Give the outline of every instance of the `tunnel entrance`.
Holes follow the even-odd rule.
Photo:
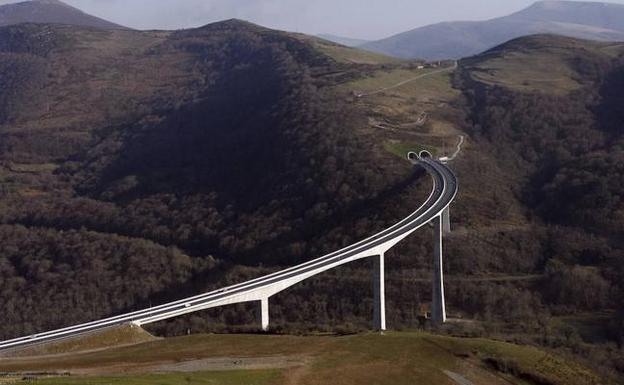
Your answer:
[[[414,152],[409,152],[407,155],[407,159],[411,161],[415,161],[424,159],[428,159],[433,157],[432,155],[429,151],[423,150],[418,153]]]
[[[428,151],[424,150],[420,152],[418,156],[419,156],[420,159],[425,159],[432,158],[432,154]]]

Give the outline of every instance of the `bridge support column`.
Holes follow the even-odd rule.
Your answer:
[[[444,292],[443,267],[443,237],[443,215],[437,217],[433,220],[434,230],[434,269],[433,286],[432,295],[433,293],[431,312],[431,316],[433,324],[440,324],[446,322],[446,314]]]
[[[374,273],[373,277],[374,285],[374,301],[373,324],[374,329],[380,331],[386,331],[385,298],[385,255],[382,253],[381,255],[374,257]]]
[[[260,302],[260,318],[261,326],[262,330],[266,332],[267,331],[269,330],[269,299],[268,297],[263,299]]]
[[[451,232],[450,217],[450,207],[448,207],[443,211],[442,216],[443,230],[444,234],[448,234]]]

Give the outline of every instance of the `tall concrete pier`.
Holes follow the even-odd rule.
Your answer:
[[[385,298],[385,255],[382,253],[381,255],[373,257],[375,262],[374,263],[373,281],[374,287],[374,304],[373,324],[374,330],[382,331],[386,330]]]
[[[269,301],[268,297],[266,298],[261,299],[260,304],[260,320],[261,326],[263,331],[268,331],[269,327]]]
[[[450,207],[447,207],[442,213],[442,219],[443,233],[448,235],[451,231],[450,218]]]
[[[241,303],[259,303],[260,307],[258,314],[259,322],[263,330],[269,330],[269,298],[295,285],[316,275],[365,258],[374,258],[374,322],[375,328],[382,331],[386,329],[385,307],[384,254],[419,229],[428,224],[434,225],[435,244],[432,310],[433,323],[441,323],[446,320],[443,275],[442,237],[450,228],[448,207],[455,198],[458,191],[458,182],[456,176],[444,163],[432,158],[430,153],[424,151],[419,154],[410,152],[407,157],[414,166],[422,167],[432,176],[433,188],[427,200],[406,219],[363,240],[315,259],[241,283],[145,309],[33,335],[20,337],[5,341],[0,341],[0,350],[11,349],[73,337],[119,325],[130,324],[138,326],[150,324],[217,307]]]
[[[442,253],[443,247],[443,215],[439,215],[432,221],[434,228],[434,271],[433,282],[431,316],[433,323],[438,324],[446,322],[446,316],[444,292],[443,267],[443,257]]]

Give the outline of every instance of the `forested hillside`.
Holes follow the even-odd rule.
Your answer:
[[[536,316],[523,315],[517,319],[523,330],[530,330],[532,321],[541,341],[555,347],[563,345],[594,360],[595,365],[613,365],[621,371],[624,367],[621,355],[609,353],[608,340],[621,346],[624,341],[622,312],[624,257],[622,240],[624,235],[623,162],[624,148],[622,84],[624,80],[624,46],[620,44],[602,44],[552,36],[536,36],[512,41],[476,57],[463,60],[457,79],[465,94],[469,119],[468,132],[480,148],[481,156],[488,156],[505,175],[499,182],[510,185],[511,194],[500,198],[499,219],[511,218],[511,207],[521,207],[524,222],[531,225],[530,231],[517,222],[512,231],[498,231],[499,235],[516,238],[509,247],[517,250],[520,244],[530,245],[523,259],[533,255],[533,271],[544,275],[532,287],[526,299],[510,300],[518,313],[527,301]],[[478,217],[470,201],[464,201],[468,216]],[[481,160],[473,159],[465,162],[461,169]],[[586,342],[608,347],[603,351]],[[557,341],[559,332],[567,337]]]
[[[2,167],[1,232],[6,239],[1,256],[3,281],[0,305],[5,310],[1,335],[7,337],[105,316],[207,289],[207,283],[223,281],[223,271],[210,271],[217,266],[227,271],[232,265],[269,266],[290,265],[347,244],[388,224],[397,216],[367,210],[413,182],[409,169],[389,153],[371,152],[371,144],[360,140],[354,129],[365,119],[330,87],[368,71],[366,65],[343,65],[295,37],[234,20],[194,30],[167,32],[98,31],[66,26],[25,25],[1,29],[0,79],[4,83],[0,106],[0,156]],[[140,272],[118,261],[143,261]],[[88,292],[91,301],[82,300]]]
[[[24,25],[0,28],[0,307],[3,311],[0,338],[13,337],[142,308],[238,282],[322,255],[377,232],[417,209],[432,187],[423,170],[414,170],[402,159],[407,148],[428,148],[441,155],[453,148],[459,133],[469,138],[452,167],[460,177],[460,194],[452,209],[453,234],[445,239],[448,314],[468,321],[449,325],[449,332],[511,339],[544,345],[579,355],[612,374],[622,370],[624,204],[622,198],[624,46],[548,36],[522,38],[461,62],[458,69],[434,72],[431,77],[367,97],[353,95],[401,82],[432,69],[362,53],[304,36],[273,31],[236,20],[175,32],[105,31],[66,26]],[[270,299],[274,331],[338,330],[348,332],[369,327],[372,311],[371,263],[363,261],[311,279]],[[422,309],[430,300],[431,230],[425,228],[388,254],[387,289],[388,322],[393,329],[423,327]],[[256,329],[254,304],[217,309],[151,326],[157,334]]]

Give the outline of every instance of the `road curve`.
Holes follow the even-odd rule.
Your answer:
[[[430,157],[417,157],[412,153],[410,159],[414,165],[420,165],[431,175],[433,182],[432,192],[424,203],[409,216],[396,224],[364,240],[316,259],[271,274],[217,290],[150,308],[100,320],[69,327],[0,342],[0,351],[49,342],[72,337],[128,323],[143,325],[214,307],[237,303],[264,300],[310,277],[344,264],[360,259],[382,254],[415,231],[442,214],[456,197],[458,186],[456,177],[446,165]]]

